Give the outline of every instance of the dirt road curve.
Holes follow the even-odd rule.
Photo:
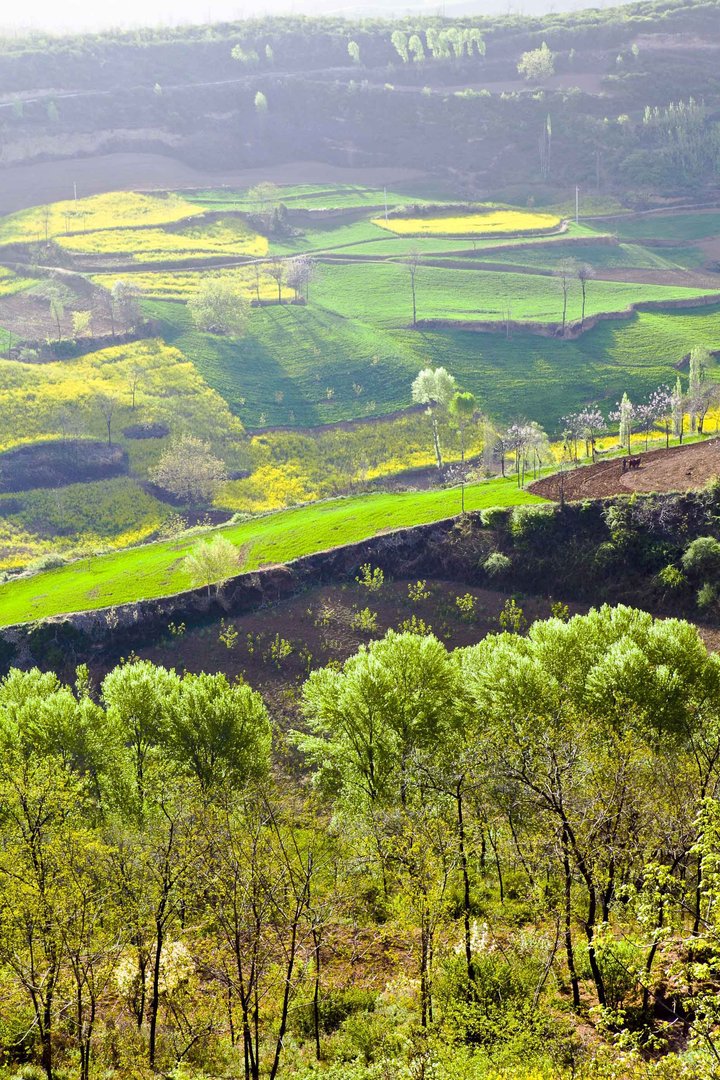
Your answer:
[[[74,182],[80,197],[116,190],[178,189],[228,186],[244,188],[266,180],[281,184],[346,184],[376,186],[391,185],[421,178],[424,174],[417,170],[397,168],[350,169],[319,162],[298,162],[218,173],[197,170],[168,156],[156,154],[120,153],[87,158],[37,163],[0,169],[0,215],[53,201],[72,198]]]
[[[622,459],[615,459],[567,471],[564,475],[564,490],[566,500],[577,500],[641,492],[664,492],[688,490],[701,488],[713,477],[720,476],[720,438],[714,438],[706,442],[641,454],[641,466],[636,470],[622,472]],[[560,493],[559,473],[530,484],[530,491],[558,501]]]

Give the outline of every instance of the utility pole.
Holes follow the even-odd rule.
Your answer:
[[[388,212],[387,193],[387,189],[385,185],[384,190],[384,194],[385,216],[385,220],[388,221]]]
[[[77,202],[77,184],[75,180],[73,183],[74,197],[74,201]]]
[[[575,194],[575,204],[576,208],[575,213],[575,222],[577,226],[579,223],[579,187],[580,186],[576,185]]]

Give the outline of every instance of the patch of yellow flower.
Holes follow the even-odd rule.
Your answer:
[[[186,300],[195,295],[201,283],[205,279],[207,271],[183,270],[176,271],[160,270],[133,271],[131,275],[124,273],[103,273],[90,276],[93,283],[110,290],[117,281],[129,282],[137,288],[142,295],[150,299]],[[236,267],[223,270],[223,276],[232,279],[237,285],[240,292],[250,300],[259,298],[275,300],[277,296],[277,284],[262,268],[257,282],[254,269],[247,267]]]
[[[190,429],[200,437],[215,440],[220,431],[230,439],[242,436],[243,428],[220,395],[206,384],[193,364],[177,350],[155,341],[141,341],[100,350],[74,360],[38,365],[0,359],[0,451],[34,440],[63,437],[63,417],[69,415],[81,418],[82,433],[98,438],[107,437],[106,423],[98,402],[105,397],[114,401],[113,430],[118,435],[124,425],[138,420],[162,422],[173,431]],[[158,440],[140,440],[127,444],[135,466],[146,464],[145,457],[160,452]],[[132,409],[133,386],[135,386],[136,410]]]
[[[487,210],[457,215],[438,215],[431,217],[397,217],[373,219],[373,224],[401,236],[410,236],[485,237],[514,235],[526,233],[533,234],[553,231],[559,228],[562,220],[558,215],[527,210],[502,208],[488,208]]]
[[[76,200],[69,200],[31,208],[8,216],[0,220],[0,244],[42,242],[67,233],[161,225],[202,214],[202,209],[173,193],[150,195],[133,192],[111,192]]]
[[[61,247],[79,254],[117,255],[126,256],[136,263],[150,263],[169,260],[189,260],[208,257],[239,255],[257,257],[267,255],[268,239],[251,230],[240,219],[224,219],[207,224],[197,224],[180,229],[146,228],[142,229],[128,228],[91,231],[76,235],[58,236],[57,241]]]

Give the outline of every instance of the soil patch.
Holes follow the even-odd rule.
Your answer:
[[[107,302],[103,302],[99,293],[93,297],[74,295],[68,303],[64,303],[59,319],[60,331],[58,335],[58,321],[52,311],[48,295],[39,295],[30,290],[0,298],[0,326],[11,332],[14,338],[29,342],[43,342],[47,339],[71,339],[75,338],[72,315],[76,311],[87,311],[91,313],[89,332],[93,338],[110,336],[112,329]]]
[[[171,157],[159,154],[119,153],[92,157],[40,162],[6,168],[0,171],[0,215],[55,201],[72,198],[76,184],[78,198],[113,191],[204,188],[224,186],[246,188],[267,180],[282,185],[338,183],[379,187],[422,179],[426,174],[415,169],[386,167],[351,169],[320,162],[294,162],[251,169],[220,172],[197,170]]]
[[[38,488],[56,488],[75,483],[99,480],[126,474],[128,470],[128,455],[121,447],[88,440],[69,439],[26,445],[0,454],[0,493],[13,493]]]
[[[616,458],[541,479],[529,485],[529,489],[536,494],[559,501],[562,484],[566,501],[614,496],[619,494],[686,491],[702,488],[711,479],[720,475],[720,439],[714,438],[707,441],[686,446],[651,451],[638,455],[641,465],[636,469],[623,471],[623,458]]]
[[[317,587],[240,617],[231,617],[185,631],[181,625],[169,623],[166,635],[151,646],[136,648],[137,654],[158,664],[194,672],[224,672],[230,679],[241,675],[273,705],[273,715],[297,722],[295,695],[288,691],[301,685],[310,671],[334,660],[344,661],[370,640],[381,637],[389,629],[399,629],[406,620],[421,621],[450,648],[473,645],[490,633],[500,633],[499,616],[511,593],[477,588],[459,580],[427,580],[427,597],[410,600],[407,581],[388,581],[376,594],[355,583]],[[552,599],[546,597],[516,597],[528,623],[550,616]],[[358,611],[368,608],[377,618],[373,631],[361,631],[352,622]],[[455,598],[469,594],[474,598],[474,613],[463,619]],[[113,665],[116,658],[108,654],[97,669],[98,677]],[[587,611],[587,606],[569,605],[572,614]],[[291,651],[285,656],[280,642],[287,642]],[[223,632],[231,648],[219,636]]]

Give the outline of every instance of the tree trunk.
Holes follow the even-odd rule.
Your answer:
[[[156,944],[153,968],[153,975],[150,1005],[149,1046],[148,1061],[151,1068],[155,1069],[157,1021],[159,1009],[159,992],[161,959],[164,936],[162,922],[156,921]]]
[[[572,914],[571,901],[572,877],[568,849],[568,842],[565,829],[563,829],[562,837],[564,882],[564,926],[565,948],[572,991],[573,1007],[579,1010],[580,1004],[579,984],[575,964],[572,937]]]
[[[443,463],[439,438],[439,434],[437,420],[434,412],[433,411],[431,418],[433,438],[436,460],[438,469],[442,469]]]
[[[462,788],[463,778],[457,781],[456,792],[458,831],[458,838],[460,861],[463,883],[463,902],[464,936],[465,951],[468,981],[472,983],[474,975],[472,958],[471,935],[471,903],[470,884],[465,839],[465,835]]]

